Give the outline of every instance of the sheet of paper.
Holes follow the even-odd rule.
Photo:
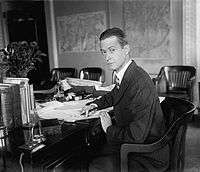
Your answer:
[[[95,99],[86,99],[82,100],[72,101],[64,102],[62,107],[59,107],[56,109],[60,110],[75,109],[81,109],[89,102],[93,101]]]
[[[70,85],[79,86],[101,86],[102,84],[102,82],[98,81],[84,79],[74,78],[67,77],[66,79],[67,81]]]
[[[115,86],[115,84],[112,84],[112,85],[101,87],[103,86],[95,86],[95,90],[100,91],[111,91]]]
[[[64,104],[58,101],[54,100],[52,101],[47,102],[39,104],[44,107],[58,107],[63,105]]]
[[[49,110],[49,111],[45,113],[39,114],[40,117],[45,119],[58,118],[59,120],[63,120],[69,122],[74,122],[80,120],[96,118],[99,118],[99,115],[101,111],[105,111],[108,112],[114,108],[111,107],[109,108],[97,111],[93,114],[88,116],[89,117],[79,115],[81,114],[81,109],[71,109],[65,110],[55,109]]]
[[[93,101],[93,99],[85,99],[87,100],[72,101],[61,103],[62,102],[53,101],[42,104],[41,106],[43,106],[42,108],[38,109],[38,113],[39,117],[46,119],[56,118],[60,119],[64,119],[64,120],[69,122],[73,122],[77,120],[87,119],[92,118],[98,118],[98,116],[99,115],[95,114],[92,116],[87,117],[79,115],[82,113],[81,111],[85,104],[91,101]]]
[[[47,112],[55,108],[57,108],[63,106],[63,103],[62,103],[58,101],[52,101],[48,102],[42,103],[36,105],[38,113],[39,114]]]
[[[68,80],[63,79],[65,80],[62,80],[60,81],[63,89],[64,91],[68,90],[72,88],[67,81]]]
[[[99,112],[104,111],[108,111],[112,110],[112,107],[110,108],[105,109],[97,111],[93,114],[88,116],[88,117],[81,115],[82,111],[81,111],[83,107],[84,107],[86,103],[93,101],[93,99],[85,99],[87,100],[71,101],[62,103],[60,102],[55,101],[44,103],[42,104],[43,108],[38,109],[38,116],[44,119],[58,118],[58,119],[67,121],[68,122],[74,122],[78,120],[82,120],[86,119],[97,118],[99,117]]]

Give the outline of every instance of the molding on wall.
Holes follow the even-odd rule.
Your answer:
[[[200,9],[199,11],[200,7],[200,1],[197,1],[196,4],[196,45],[197,49],[196,47],[196,51],[197,67],[196,65],[197,73],[197,82],[200,82]],[[198,102],[198,106],[199,106],[200,98],[200,93],[199,86],[197,83],[197,92],[198,94],[197,93],[198,100],[197,98]]]
[[[55,21],[54,8],[54,0],[47,0],[49,1],[44,1],[45,5],[45,10],[46,22],[47,30],[48,50],[50,66],[51,69],[54,68],[58,67],[58,57],[57,48],[56,31]]]
[[[8,35],[8,31],[7,24],[5,16],[6,7],[6,3],[5,2],[1,2],[0,7],[1,8],[0,11],[1,14],[0,15],[1,23],[0,21],[1,25],[2,29],[1,27],[2,37],[2,41],[1,43],[3,47],[2,48],[6,46],[7,44],[8,46],[9,40]]]
[[[183,3],[183,64],[190,65],[194,65],[194,64],[196,60],[196,23],[195,19],[196,15],[196,2],[194,1],[188,0],[184,0]]]
[[[54,7],[53,0],[50,0],[50,16],[51,20],[52,32],[52,40],[53,48],[52,46],[53,50],[52,48],[53,52],[54,66],[54,67],[58,67],[58,57],[57,46],[56,33],[55,18],[54,11]]]
[[[200,12],[198,11],[200,7],[200,2],[198,1],[184,0],[183,3],[183,64],[186,65],[190,65],[195,66],[197,71],[196,76],[196,82],[194,88],[193,102],[197,105],[199,105],[199,88],[198,83],[200,79],[200,74],[199,69],[200,63],[200,59],[197,58],[200,56],[200,51],[198,47],[200,47]]]

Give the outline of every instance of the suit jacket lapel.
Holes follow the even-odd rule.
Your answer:
[[[119,88],[118,93],[117,95],[116,93],[116,98],[114,104],[114,105],[118,104],[118,103],[122,97],[128,87],[129,83],[128,83],[131,79],[132,72],[130,71],[132,71],[134,66],[136,65],[134,61],[132,61],[132,62],[129,66],[125,72]]]

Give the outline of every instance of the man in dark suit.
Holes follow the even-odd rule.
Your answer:
[[[160,138],[165,133],[165,123],[158,96],[154,85],[149,75],[130,58],[130,48],[123,31],[118,28],[111,28],[103,32],[100,36],[100,43],[101,51],[109,67],[114,71],[118,82],[111,92],[108,93],[85,107],[84,111],[88,112],[89,109],[93,109],[94,107],[98,107],[98,109],[102,109],[113,106],[113,118],[106,112],[102,112],[100,116],[101,124],[102,128],[106,135],[107,142],[103,145],[90,164],[89,171],[119,171],[120,167],[119,168],[120,161],[119,160],[120,147],[122,143],[150,143]],[[162,171],[166,169],[168,165],[169,154],[168,147],[166,147],[149,155],[147,154],[141,156],[134,154],[130,156],[130,160],[129,167],[130,171],[142,171],[147,172]]]

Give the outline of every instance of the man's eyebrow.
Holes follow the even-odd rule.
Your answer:
[[[108,47],[108,49],[113,48],[117,48],[115,46],[112,46]]]
[[[106,49],[115,48],[117,48],[115,46],[111,46]],[[100,51],[104,51],[106,50],[101,48]]]

